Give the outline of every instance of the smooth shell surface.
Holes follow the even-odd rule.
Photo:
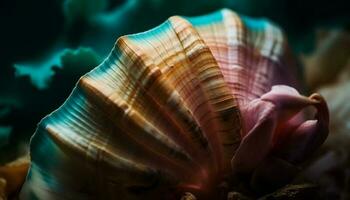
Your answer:
[[[142,33],[124,36],[118,39],[112,51],[103,63],[81,78],[67,101],[57,110],[41,121],[36,132],[31,141],[31,167],[21,194],[25,198],[52,199],[151,199],[157,197],[164,199],[172,198],[172,194],[177,191],[189,191],[206,196],[224,178],[237,171],[241,172],[249,171],[273,149],[276,142],[275,130],[281,129],[304,107],[312,105],[325,113],[324,103],[320,96],[302,97],[293,89],[287,86],[276,86],[270,91],[272,86],[281,84],[298,87],[295,74],[296,69],[282,33],[278,28],[266,20],[257,20],[240,16],[230,10],[225,9],[205,16],[187,18],[178,16],[172,17],[158,27]],[[295,112],[277,112],[276,109],[284,109],[293,107]],[[322,132],[321,137],[315,147],[324,140],[327,132]],[[319,122],[307,125],[307,130],[319,125]],[[303,135],[303,126],[300,130],[293,126],[299,135]],[[291,138],[297,141],[298,137]]]

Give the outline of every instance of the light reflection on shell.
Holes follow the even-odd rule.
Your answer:
[[[111,53],[103,63],[81,78],[71,95],[61,107],[41,121],[31,143],[31,168],[21,194],[22,198],[57,199],[89,199],[174,199],[177,192],[190,191],[203,198],[213,196],[213,188],[226,177],[233,174],[251,172],[270,152],[277,151],[276,155],[292,163],[297,163],[304,159],[306,152],[312,151],[322,143],[327,135],[328,115],[326,105],[321,96],[314,94],[308,98],[300,95],[297,91],[289,86],[298,87],[295,74],[295,66],[282,33],[277,27],[265,20],[257,20],[239,16],[230,10],[225,9],[205,16],[187,18],[176,16],[170,18],[159,26],[146,32],[122,37],[118,39]],[[317,112],[314,120],[306,120],[300,110],[310,105],[316,106]]]

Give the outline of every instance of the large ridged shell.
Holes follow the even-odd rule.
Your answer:
[[[32,163],[21,197],[33,197],[43,199],[68,198],[77,199],[144,199],[156,197],[169,198],[173,191],[181,190],[188,191],[192,190],[210,193],[210,188],[232,173],[232,161],[244,135],[245,127],[240,108],[270,91],[273,85],[282,84],[296,87],[295,70],[282,31],[266,20],[256,20],[240,16],[229,10],[225,9],[206,16],[187,18],[177,16],[169,18],[166,22],[149,31],[119,38],[107,59],[99,66],[81,78],[67,101],[57,110],[41,121],[36,132],[31,141],[31,155]],[[255,165],[248,162],[248,168]]]

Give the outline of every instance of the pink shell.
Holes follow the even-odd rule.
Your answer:
[[[203,198],[214,198],[216,186],[226,177],[240,173],[250,173],[269,155],[274,155],[289,162],[296,163],[301,161],[324,141],[328,133],[328,116],[327,107],[322,97],[316,94],[309,97],[301,96],[293,87],[298,87],[294,63],[283,35],[277,27],[265,20],[256,20],[240,16],[229,10],[225,9],[209,15],[191,18],[173,17],[158,27],[149,31],[119,38],[109,57],[99,66],[81,78],[67,101],[56,111],[41,121],[37,130],[31,141],[31,169],[21,194],[23,198],[34,197],[41,199],[90,197],[100,199],[136,199],[175,198],[178,192],[190,191]],[[303,108],[311,105],[316,108],[315,119],[308,120],[304,117]]]

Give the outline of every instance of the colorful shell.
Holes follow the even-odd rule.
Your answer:
[[[323,100],[318,94],[308,98],[299,95],[294,89],[287,86],[274,86],[280,84],[297,87],[294,64],[282,33],[277,27],[265,20],[257,20],[239,16],[230,10],[224,9],[213,14],[197,17],[172,17],[158,27],[142,33],[124,36],[118,39],[111,53],[103,63],[81,78],[67,101],[57,110],[41,121],[36,132],[31,141],[31,167],[21,194],[22,198],[56,199],[174,199],[178,193],[189,191],[204,198],[211,196],[217,184],[233,174],[251,172],[261,160],[276,149],[282,149],[280,157],[292,162],[296,162],[304,157],[304,150],[312,150],[321,144],[327,135],[327,109]],[[298,126],[303,126],[305,119],[299,114],[302,108],[314,104],[318,112],[316,116],[316,124],[308,124],[313,128],[325,128],[323,132],[315,134],[313,130],[307,138],[316,138],[316,143],[305,149]],[[297,151],[282,148],[295,145],[295,141],[302,141]],[[286,127],[291,130],[282,135],[277,131]],[[297,130],[297,138],[291,133]],[[289,142],[286,146],[280,145],[285,141]]]

